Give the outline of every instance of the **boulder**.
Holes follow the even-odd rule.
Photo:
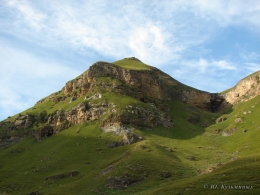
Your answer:
[[[112,148],[118,147],[121,146],[130,145],[143,140],[144,138],[144,137],[138,134],[132,132],[128,132],[124,134],[123,139],[119,141],[115,141],[107,144],[107,147]]]
[[[80,172],[78,171],[70,171],[72,172],[68,173],[68,176],[71,177],[77,176]]]
[[[222,136],[230,136],[236,132],[238,130],[237,127],[233,127],[235,128],[226,129],[222,131]]]
[[[220,123],[228,119],[228,118],[229,117],[226,116],[222,117],[216,120],[218,121],[215,122]]]
[[[123,142],[126,144],[124,145],[129,145],[135,143],[144,139],[143,137],[135,133],[130,132],[126,132],[128,133],[125,133],[123,137]]]
[[[236,118],[235,121],[237,123],[241,122],[242,120],[242,118]]]
[[[139,182],[137,181],[141,179],[138,179],[134,178],[134,177],[127,174],[123,176],[111,176],[107,178],[107,187],[111,189],[122,190],[129,186],[130,185],[135,184],[133,183]]]
[[[16,120],[14,124],[16,128],[17,127],[18,127],[24,124],[25,122],[26,121],[22,120],[18,119],[20,120]]]

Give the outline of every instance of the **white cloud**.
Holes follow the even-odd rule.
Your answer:
[[[157,2],[143,1],[132,3],[125,1],[118,1],[115,5],[105,1],[87,1],[81,2],[73,1],[46,1],[43,4],[38,1],[13,1],[6,1],[8,5],[17,10],[20,16],[16,18],[15,24],[9,24],[9,32],[25,34],[30,35],[26,38],[32,42],[34,38],[39,44],[54,45],[65,45],[85,49],[93,49],[99,53],[117,58],[136,55],[144,61],[158,66],[177,59],[185,55],[191,47],[201,44],[210,39],[216,32],[217,25],[237,25],[238,21],[246,25],[250,24],[260,28],[259,20],[255,20],[259,15],[260,6],[255,0],[245,4],[244,1],[226,1],[222,0],[216,1],[205,1],[201,0],[193,1],[164,1]],[[27,28],[22,26],[22,23],[41,34],[37,37],[34,32],[28,32]],[[17,25],[19,28],[11,28],[11,25]],[[40,37],[45,41],[39,40]]]
[[[218,0],[206,1],[202,0],[150,1],[146,0],[131,2],[123,0],[112,3],[106,0],[92,1],[48,0],[44,1],[26,0],[2,0],[0,8],[0,31],[6,40],[12,41],[21,40],[21,42],[43,47],[47,50],[51,48],[55,51],[64,50],[79,53],[97,53],[98,57],[107,57],[115,60],[129,56],[135,56],[144,62],[154,66],[166,67],[174,69],[172,76],[176,75],[191,85],[195,85],[199,88],[207,89],[206,85],[211,84],[210,91],[219,88],[218,80],[231,74],[246,70],[256,70],[258,66],[259,54],[254,51],[241,53],[240,58],[244,60],[240,64],[236,64],[236,59],[210,56],[206,56],[205,53],[210,53],[208,48],[203,45],[221,36],[222,30],[228,27],[238,26],[259,33],[260,25],[260,5],[258,0],[250,0],[246,2],[242,0]],[[1,97],[6,104],[17,108],[21,105],[29,105],[21,103],[16,104],[21,97],[30,96],[37,100],[34,92],[48,91],[46,85],[56,84],[56,79],[66,82],[69,75],[73,76],[80,73],[50,58],[45,60],[42,56],[35,54],[33,47],[31,50],[26,47],[30,53],[1,45],[0,51],[1,75],[0,85],[5,91]],[[227,84],[222,86],[226,86],[232,77],[225,80]],[[53,93],[53,86],[48,90]],[[94,61],[103,60],[99,58]]]
[[[214,61],[212,62],[213,66],[214,66],[220,70],[235,70],[236,68],[233,64],[233,63],[225,61],[226,60],[222,60],[218,61]]]
[[[19,11],[18,16],[19,18],[22,17],[25,19],[23,21],[27,23],[30,26],[37,31],[38,31],[45,27],[44,22],[45,18],[46,20],[46,15],[42,13],[34,7],[31,7],[31,6],[28,1],[9,0],[8,2],[7,0],[7,5],[8,5],[15,8]]]
[[[161,30],[158,26],[153,26],[149,25],[145,27],[140,27],[131,31],[130,35],[128,40],[130,49],[131,49],[135,56],[141,59],[145,62],[149,64],[158,64],[163,63],[165,59],[168,60],[169,58],[173,58],[179,51],[176,50],[175,53],[168,45],[167,47],[166,41],[169,36],[163,32]]]

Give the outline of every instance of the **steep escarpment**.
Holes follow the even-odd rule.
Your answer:
[[[122,135],[127,132],[132,132],[131,126],[141,129],[149,129],[159,125],[169,128],[174,126],[174,122],[171,116],[165,113],[170,111],[165,103],[172,100],[179,101],[204,110],[216,112],[224,98],[217,94],[212,94],[189,87],[172,78],[158,69],[144,64],[139,60],[135,58],[128,58],[115,63],[97,62],[91,66],[88,70],[76,78],[66,83],[62,90],[55,93],[37,102],[35,106],[24,113],[4,121],[0,125],[4,133],[3,140],[8,142],[15,137],[21,138],[33,129],[31,133],[39,140],[57,133],[71,126],[92,121],[100,120],[100,128],[105,132],[112,132]],[[144,105],[132,105],[127,102],[123,103],[119,102],[120,100],[110,97],[128,97],[137,104],[141,103]],[[132,63],[138,63],[138,65],[131,69]]]
[[[222,96],[223,96],[225,100],[221,106],[223,108],[227,107],[229,105],[233,105],[238,104],[238,103],[247,101],[255,97],[260,94],[260,71],[258,71],[254,73],[239,81],[236,86],[226,92],[223,92]]]
[[[132,132],[130,126],[134,126],[138,128],[152,128],[156,126],[161,125],[168,128],[174,126],[174,120],[164,113],[169,111],[165,103],[172,100],[179,101],[203,110],[214,112],[238,103],[244,101],[246,101],[259,94],[260,88],[260,73],[259,71],[243,79],[233,88],[226,93],[222,94],[217,94],[201,91],[182,84],[165,73],[154,67],[144,64],[139,60],[135,58],[127,58],[114,63],[100,62],[94,63],[87,71],[70,81],[59,91],[37,102],[32,111],[24,113],[4,121],[0,123],[1,129],[4,129],[5,134],[15,134],[16,136],[7,136],[7,140],[16,140],[17,134],[15,130],[19,130],[19,137],[23,137],[27,130],[33,128],[37,139],[55,134],[73,125],[101,119],[100,128],[106,132],[114,132],[121,135],[125,132]],[[109,98],[111,94],[132,98],[145,104],[142,106],[138,106],[125,103],[118,105],[116,101]],[[48,112],[45,104],[51,106]],[[42,109],[35,109],[40,106]],[[136,63],[135,67],[131,66]]]
[[[160,125],[169,128],[174,126],[174,119],[166,114],[169,110],[166,103],[173,100],[178,101],[203,110],[214,112],[240,102],[245,101],[259,94],[260,72],[253,74],[242,80],[232,89],[224,94],[210,93],[198,90],[183,84],[156,68],[145,64],[135,58],[126,58],[113,63],[104,62],[100,61],[95,63],[85,72],[69,82],[59,91],[37,102],[33,108],[19,115],[6,120],[0,123],[5,135],[9,135],[6,140],[16,140],[17,136],[17,130],[19,130],[19,137],[24,137],[29,129],[33,129],[33,133],[38,140],[57,133],[71,126],[87,122],[101,120],[99,128],[106,132],[114,132],[121,135],[127,132],[132,132],[131,126],[141,129],[149,129]],[[120,97],[129,97],[136,104],[130,104],[127,102],[121,103]]]
[[[78,97],[84,96],[86,94],[90,91],[92,91],[95,86],[99,85],[109,87],[114,91],[123,94],[136,98],[144,102],[147,102],[149,98],[152,98],[164,101],[177,100],[187,103],[191,105],[205,110],[212,111],[217,111],[218,109],[214,103],[212,104],[212,100],[217,95],[212,94],[189,87],[181,83],[154,67],[149,66],[149,69],[145,70],[126,69],[112,63],[102,62],[97,62],[91,66],[88,70],[74,80],[70,81],[63,87],[62,91],[65,95],[69,95],[70,93],[74,92],[72,99]],[[116,79],[121,82],[115,82],[108,86],[105,82],[101,83],[97,83],[98,79],[103,77],[107,77]],[[44,101],[48,99],[55,99],[55,93],[53,97],[53,95],[39,101],[39,103]]]

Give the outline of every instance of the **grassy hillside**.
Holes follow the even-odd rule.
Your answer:
[[[100,128],[102,121],[111,114],[108,110],[102,117],[97,120],[85,122],[72,126],[54,135],[39,141],[32,136],[33,132],[42,125],[41,120],[46,121],[48,117],[61,110],[64,112],[83,102],[94,104],[114,103],[118,114],[124,112],[127,105],[138,106],[152,111],[155,107],[150,103],[146,103],[132,97],[117,93],[110,89],[101,88],[99,84],[121,82],[114,79],[104,77],[97,79],[96,87],[87,93],[88,98],[96,93],[102,93],[102,98],[98,99],[84,100],[83,96],[69,102],[75,91],[67,95],[63,101],[55,102],[48,100],[38,104],[22,113],[41,117],[35,123],[32,128],[9,131],[3,124],[0,133],[10,137],[21,134],[29,134],[20,142],[0,148],[0,194],[28,194],[32,192],[49,195],[64,194],[68,195],[87,194],[116,194],[120,195],[129,194],[254,194],[260,194],[260,178],[259,173],[260,150],[259,152],[260,126],[259,116],[260,108],[260,96],[218,113],[212,113],[200,110],[178,101],[170,101],[161,103],[163,108],[157,111],[172,118],[174,126],[170,128],[159,126],[152,128],[139,128],[135,126],[130,126],[135,132],[143,136],[145,140],[129,145],[112,148],[106,147],[109,143],[121,140],[123,136],[118,136],[111,133],[104,133]],[[122,67],[132,69],[145,69],[150,67],[138,61],[126,59],[113,63]],[[243,186],[251,189],[225,189],[229,186]],[[57,92],[56,97],[64,97],[63,92]],[[17,115],[7,119],[14,122]],[[230,136],[222,136],[222,134],[231,134]],[[115,187],[117,182],[119,187]]]
[[[14,194],[24,194],[37,190],[43,194],[94,194],[98,193],[111,194],[132,194],[136,193],[143,194],[171,194],[173,190],[182,193],[190,194],[193,190],[199,194],[207,194],[209,191],[203,188],[204,183],[209,185],[216,183],[220,185],[224,176],[216,177],[223,174],[228,175],[225,179],[226,184],[253,185],[255,189],[249,192],[256,192],[260,179],[257,175],[259,156],[251,156],[259,153],[258,145],[259,136],[257,128],[260,124],[253,120],[260,108],[258,102],[260,98],[256,98],[251,101],[240,105],[232,112],[224,115],[229,115],[228,120],[218,124],[212,125],[207,128],[201,127],[206,123],[213,123],[221,114],[215,114],[194,110],[186,105],[179,102],[168,102],[171,109],[170,114],[174,116],[175,126],[171,129],[160,127],[149,131],[135,129],[144,136],[145,140],[132,145],[115,148],[107,148],[106,143],[119,139],[119,137],[103,133],[98,127],[98,121],[87,124],[76,125],[62,132],[42,141],[38,142],[29,137],[18,143],[6,148],[1,148],[0,155],[1,183],[1,193]],[[140,178],[140,182],[132,185],[123,190],[114,190],[106,187],[107,177],[127,174],[135,178]],[[245,122],[238,125],[239,131],[227,138],[215,133],[218,128],[224,129],[233,124],[234,119],[240,112],[248,109],[252,110],[251,115],[243,116]],[[72,171],[80,171],[79,175],[72,177],[66,177],[62,179],[55,179],[45,180],[46,177],[69,173]],[[201,115],[202,120],[197,124],[190,124],[185,120],[194,112]],[[210,173],[206,173],[214,167],[218,169]],[[170,177],[164,178],[163,173],[169,173]],[[246,133],[241,132],[243,128],[249,129]],[[229,161],[228,165],[218,166],[218,164],[224,164]],[[216,194],[220,191],[210,191]],[[245,175],[250,171],[246,180]],[[163,185],[156,189],[159,184]],[[251,109],[254,104],[254,111]],[[80,129],[80,133],[76,133]]]
[[[259,168],[260,156],[255,154],[254,156],[246,157],[230,162],[217,169],[209,174],[205,174],[195,177],[189,178],[185,180],[177,181],[178,182],[171,181],[164,183],[160,186],[155,189],[148,190],[138,194],[163,194],[167,195],[174,194],[199,194],[201,195],[206,194],[215,194],[213,195],[223,194],[233,195],[240,194],[259,194],[259,176],[260,166]]]
[[[194,125],[186,126],[185,131],[182,126],[185,122],[185,116],[189,117],[189,112],[185,110],[187,105],[181,105],[177,102],[171,102],[170,106],[177,108],[176,116],[178,120],[175,128],[171,129],[160,127],[150,131],[141,130],[135,129],[144,136],[145,140],[132,145],[115,148],[107,148],[106,143],[119,139],[119,137],[103,133],[98,127],[98,121],[87,124],[82,124],[74,126],[62,132],[42,141],[37,142],[31,137],[25,139],[21,142],[13,145],[7,148],[1,148],[0,156],[1,162],[1,192],[10,194],[27,193],[37,190],[43,194],[58,194],[62,193],[67,194],[94,193],[95,190],[108,193],[127,194],[144,190],[163,182],[168,179],[161,176],[164,172],[169,172],[176,179],[180,179],[196,175],[195,168],[190,167],[193,161],[187,159],[187,155],[193,156],[200,151],[205,149],[197,147],[199,143],[193,143],[188,141],[203,133],[203,129],[198,125]],[[131,186],[122,191],[112,190],[105,187],[106,181],[109,176],[128,174],[135,178],[140,178],[143,182]],[[71,178],[45,180],[46,177],[62,174],[67,174],[72,171],[79,171],[80,174]],[[206,150],[203,155],[204,156],[211,159],[212,155]],[[197,165],[203,167],[203,159]],[[171,148],[174,152],[169,152],[167,148]],[[75,133],[80,130],[80,133]]]

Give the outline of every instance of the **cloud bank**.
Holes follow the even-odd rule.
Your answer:
[[[3,116],[17,112],[29,106],[39,98],[62,87],[66,81],[79,74],[95,61],[101,60],[113,61],[130,56],[134,56],[148,64],[158,67],[180,81],[197,88],[213,92],[220,91],[232,86],[240,79],[250,73],[259,69],[260,59],[260,5],[257,0],[250,0],[246,2],[242,0],[216,0],[208,1],[200,0],[152,1],[144,0],[132,2],[124,0],[119,0],[114,3],[103,0],[92,1],[48,0],[43,1],[37,0],[1,0],[0,5],[0,25],[1,85],[0,106],[3,111]]]

